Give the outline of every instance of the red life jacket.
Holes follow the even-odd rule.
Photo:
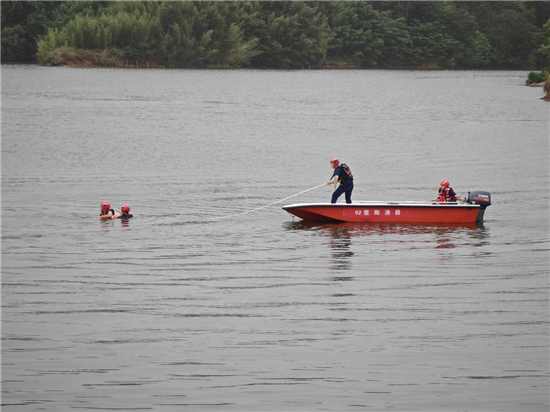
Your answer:
[[[442,190],[440,187],[439,192],[439,196],[438,200],[441,202],[454,202],[456,201],[456,197],[450,195],[450,191],[453,189],[449,187],[446,188]]]

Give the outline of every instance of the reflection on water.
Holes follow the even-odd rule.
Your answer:
[[[120,225],[122,229],[123,233],[124,232],[130,231],[130,221],[127,219],[115,219],[111,220],[99,220],[100,227],[103,234],[106,234],[111,232],[111,230],[118,230],[118,226]]]
[[[483,225],[469,224],[426,224],[422,225],[402,224],[376,224],[349,222],[335,223],[325,223],[301,221],[293,221],[285,224],[287,230],[293,231],[311,231],[318,234],[331,236],[334,240],[341,239],[350,239],[354,237],[381,236],[387,236],[393,241],[400,236],[435,235],[439,243],[446,239],[453,240],[458,240],[455,236],[458,234],[463,235],[475,242],[467,244],[474,246],[483,246],[488,237],[487,231]]]
[[[353,232],[345,226],[331,226],[326,229],[330,239],[328,243],[331,252],[331,256],[329,268],[332,270],[348,270],[352,268],[352,258],[355,254],[351,249]],[[336,276],[331,279],[335,281],[348,281],[353,280],[353,277]]]
[[[130,226],[130,220],[128,219],[119,219],[121,223],[121,225],[124,229],[129,230]]]
[[[453,231],[457,229],[480,229],[485,230],[484,224],[468,223],[459,223],[455,224],[447,223],[408,224],[394,223],[380,223],[358,222],[347,222],[333,223],[313,222],[302,220],[297,220],[285,223],[287,230],[312,230],[334,228],[337,230],[351,230],[361,232],[361,234],[374,232],[381,233],[395,234],[408,233],[426,233],[439,229],[444,231],[449,230]]]
[[[369,253],[369,246],[384,244],[399,244],[400,249],[411,250],[419,249],[419,243],[423,248],[440,249],[454,249],[462,247],[481,247],[489,244],[489,237],[487,229],[481,224],[435,224],[421,225],[399,224],[376,224],[349,222],[335,223],[325,223],[301,221],[292,221],[283,226],[289,231],[303,231],[327,238],[327,243],[331,256],[329,268],[333,270],[343,271],[353,269],[353,259],[356,254],[353,249],[354,242],[358,242],[362,249],[361,253],[363,256]],[[349,280],[353,279],[340,276],[332,278],[336,281]],[[451,259],[453,255],[446,255],[439,258],[443,260]],[[376,254],[376,249],[370,252]]]
[[[115,221],[113,220],[99,220],[100,228],[101,228],[101,232],[105,234],[110,232],[113,227],[114,227],[115,223]]]

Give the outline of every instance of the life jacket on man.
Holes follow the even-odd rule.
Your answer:
[[[441,186],[438,192],[439,194],[438,201],[441,202],[455,202],[457,201],[454,190],[450,187],[450,184],[448,180],[443,180],[440,184]]]
[[[344,163],[340,164],[338,159],[337,158],[333,158],[330,162],[336,165],[336,167],[332,176],[331,175],[331,180],[336,174],[336,172],[339,168],[344,172],[339,174],[339,180],[340,184],[344,185],[349,180],[353,181],[353,176],[349,167]]]
[[[110,211],[113,216],[115,215],[115,211],[111,208],[111,206],[109,202],[102,202],[99,216],[103,216],[109,214]]]

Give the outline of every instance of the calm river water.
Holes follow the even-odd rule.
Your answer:
[[[524,87],[526,72],[412,71],[175,71],[48,68],[33,66],[2,66],[2,411],[130,410],[188,411],[549,411],[549,104],[540,100],[542,89]],[[329,159],[336,155],[350,166],[355,176],[354,200],[427,200],[435,197],[440,180],[448,179],[459,194],[485,189],[494,196],[483,227],[305,224],[280,209],[286,203],[330,201],[331,188],[322,187],[251,213],[239,214],[296,194],[330,179]],[[118,208],[128,202],[135,219],[103,222],[81,215],[96,215],[103,200]]]

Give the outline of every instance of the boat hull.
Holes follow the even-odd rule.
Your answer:
[[[478,220],[478,215],[481,209],[479,205],[470,204],[442,203],[421,203],[417,204],[403,203],[383,203],[359,202],[350,204],[330,204],[326,203],[310,204],[297,204],[282,207],[289,213],[307,221],[326,222],[359,222],[382,223],[474,223]]]

